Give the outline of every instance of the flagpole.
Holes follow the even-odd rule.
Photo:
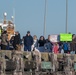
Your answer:
[[[44,25],[43,34],[45,38],[46,36],[46,18],[47,6],[47,0],[45,0],[45,4],[44,13]]]
[[[65,30],[67,34],[68,32],[68,0],[66,0],[66,30]]]

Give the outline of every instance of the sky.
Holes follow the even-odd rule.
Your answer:
[[[4,19],[3,18],[3,13],[6,12],[7,12],[7,19],[10,20],[12,15],[14,15],[15,19],[14,18],[15,27],[16,31],[19,31],[21,35],[21,36],[25,36],[28,30],[30,31],[32,36],[35,35],[37,35],[37,37],[41,37],[39,36],[43,35],[44,21],[44,12],[45,4],[45,0],[0,0],[0,20]],[[56,34],[65,33],[66,21],[66,0],[47,0],[47,6],[46,21],[46,39],[48,35],[51,34]],[[68,0],[68,32],[75,33],[76,35],[76,0]]]

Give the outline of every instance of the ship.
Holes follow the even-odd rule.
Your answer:
[[[4,17],[3,21],[0,21],[0,26],[2,30],[1,33],[4,31],[7,31],[8,36],[8,40],[10,40],[11,37],[14,36],[15,32],[15,29],[14,18],[12,15],[11,20],[9,20],[5,17],[7,17],[7,13],[5,11],[4,16]]]

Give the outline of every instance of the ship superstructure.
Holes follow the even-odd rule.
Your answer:
[[[12,15],[11,20],[7,20],[6,18],[7,14],[5,11],[4,16],[4,20],[0,22],[0,25],[2,29],[2,31],[7,31],[8,36],[8,40],[10,40],[11,36],[14,36],[15,30],[15,25],[13,21],[14,17]]]

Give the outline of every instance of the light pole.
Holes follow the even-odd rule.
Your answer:
[[[47,0],[45,0],[45,4],[44,15],[44,25],[43,34],[45,38],[46,36],[46,17],[47,5]]]
[[[66,30],[65,30],[67,34],[68,32],[68,0],[66,0]]]

